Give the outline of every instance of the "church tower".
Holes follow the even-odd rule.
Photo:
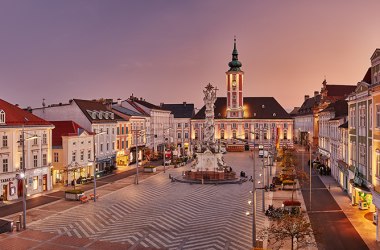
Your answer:
[[[236,38],[234,38],[234,48],[232,54],[232,61],[227,65],[231,68],[226,72],[227,92],[227,118],[244,118],[243,103],[243,78],[244,72],[240,68],[242,64],[238,59],[238,52],[236,48]]]

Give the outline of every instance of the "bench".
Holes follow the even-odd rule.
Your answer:
[[[85,203],[89,201],[87,196],[85,195],[84,195],[79,198],[81,202],[81,203]]]
[[[90,194],[90,199],[93,200],[94,200],[94,194]],[[99,199],[99,195],[97,193],[96,198],[97,201]]]

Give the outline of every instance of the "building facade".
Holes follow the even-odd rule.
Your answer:
[[[260,144],[267,148],[284,146],[293,147],[293,122],[292,118],[273,97],[244,97],[244,72],[240,69],[242,65],[238,58],[238,53],[236,47],[236,41],[235,39],[232,55],[232,61],[228,64],[230,68],[226,73],[226,77],[227,97],[217,97],[214,110],[215,116],[215,139],[219,140],[227,145],[227,149],[240,151],[251,147],[255,144]],[[200,140],[204,137],[203,125],[205,118],[205,106],[191,119],[191,135],[194,141]],[[243,141],[243,145],[238,145]]]
[[[176,153],[177,151],[178,156],[188,155],[188,156],[192,154],[191,147],[191,119],[195,113],[194,104],[191,104],[184,102],[181,104],[160,104],[163,109],[171,111],[173,117],[171,122],[172,126],[172,131],[174,131],[173,136],[173,140],[172,142],[176,148]]]
[[[372,126],[372,184],[370,188],[372,195],[372,201],[374,205],[376,210],[376,214],[379,215],[380,211],[380,50],[378,47],[374,52],[371,57],[371,66],[368,71],[366,76],[367,82],[371,81],[372,109],[371,115],[373,116]],[[377,218],[376,229],[376,240],[380,242],[380,230],[379,221]]]
[[[118,162],[121,160],[128,165],[133,162],[135,162],[136,154],[136,139],[137,141],[138,154],[142,159],[144,152],[142,151],[146,151],[151,145],[150,141],[154,141],[154,138],[146,132],[150,126],[150,116],[141,113],[136,110],[132,110],[122,106],[121,100],[118,100],[118,102],[112,105],[112,111],[114,112],[128,122],[124,127],[124,129],[120,128],[118,132],[119,133],[118,140],[118,144],[121,148],[123,147],[125,148],[118,151]],[[145,152],[146,157],[150,158],[150,153]]]
[[[52,186],[51,170],[52,164],[52,131],[54,126],[50,123],[1,99],[0,100],[0,188],[0,195],[5,200],[13,200],[23,196],[24,190],[28,196],[46,191],[51,190]],[[23,161],[25,164],[25,176],[26,184],[24,188],[21,176],[23,168]]]
[[[69,103],[65,104],[50,105],[46,107],[38,108],[32,110],[33,114],[45,119],[52,121],[69,120],[73,121],[80,125],[81,127],[90,132],[95,134],[94,136],[96,164],[97,174],[103,174],[108,167],[115,166],[116,154],[116,150],[115,146],[116,140],[117,120],[122,119],[108,109],[106,105],[98,101],[92,101],[86,100],[74,99],[69,101]]]
[[[53,138],[52,142],[53,146],[52,152],[53,168],[52,167],[53,179],[53,185],[56,184],[72,185],[80,184],[82,179],[85,180],[93,178],[94,174],[93,163],[94,157],[93,153],[94,149],[93,134],[85,130],[76,123],[72,121],[50,121],[55,127],[53,130]]]

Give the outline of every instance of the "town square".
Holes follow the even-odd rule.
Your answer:
[[[0,0],[1,57],[0,64],[0,249],[171,249],[207,250],[284,249],[335,250],[380,249],[379,209],[380,203],[380,36],[378,30],[380,2],[374,0],[313,2],[301,1],[216,1],[180,1],[160,0],[156,1],[102,0],[92,1]]]

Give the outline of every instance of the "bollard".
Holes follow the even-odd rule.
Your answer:
[[[21,222],[20,221],[16,221],[16,230],[18,233],[21,229]]]

